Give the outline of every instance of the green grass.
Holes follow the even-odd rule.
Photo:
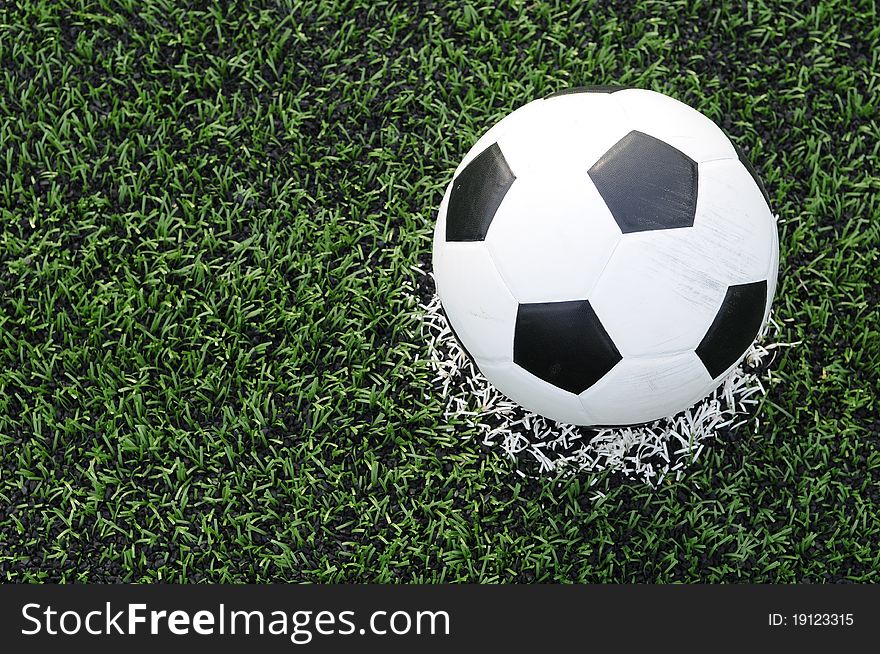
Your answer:
[[[532,581],[880,581],[880,259],[880,78],[880,22],[873,2],[757,4],[746,12],[700,3],[629,2],[557,6],[527,3],[244,2],[231,9],[180,9],[177,2],[9,2],[0,12],[0,578],[7,581]],[[704,111],[751,154],[780,216],[782,260],[776,310],[782,341],[803,343],[781,351],[759,418],[709,449],[686,478],[653,491],[601,475],[595,483],[607,496],[593,503],[587,479],[525,481],[499,453],[483,449],[462,424],[445,424],[427,364],[412,289],[429,252],[434,213],[454,167],[483,130],[515,107],[565,86],[612,82],[662,90]]]

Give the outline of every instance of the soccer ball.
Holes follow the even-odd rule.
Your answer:
[[[778,270],[778,238],[766,191],[743,154],[708,117],[677,101],[653,91],[597,87],[567,90],[522,106],[487,131],[463,159],[442,199],[434,237],[433,268],[438,293],[452,330],[485,377],[500,391],[529,410],[562,422],[580,425],[619,425],[641,423],[670,416],[691,406],[716,388],[745,355],[769,315]]]

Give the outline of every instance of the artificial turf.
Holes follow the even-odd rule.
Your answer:
[[[880,200],[880,78],[880,22],[874,2],[771,3],[635,2],[550,5],[536,3],[240,2],[28,1],[0,7],[0,579],[7,581],[880,581]],[[499,452],[485,449],[464,422],[446,421],[425,353],[417,301],[440,195],[461,157],[486,127],[525,102],[569,86],[611,82],[661,90],[705,112],[749,153],[780,217],[781,269],[775,310],[782,343],[768,394],[752,420],[708,449],[684,478],[655,490],[615,478],[523,479]]]

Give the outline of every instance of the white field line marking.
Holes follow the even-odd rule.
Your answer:
[[[539,474],[566,475],[614,470],[629,478],[656,487],[671,473],[679,480],[685,468],[696,460],[720,430],[739,428],[748,422],[748,412],[766,392],[770,374],[766,371],[763,378],[747,369],[747,365],[756,366],[773,357],[777,348],[798,345],[794,343],[767,342],[780,331],[772,316],[740,364],[711,395],[684,412],[646,425],[632,427],[593,429],[562,424],[525,411],[494,388],[476,368],[454,338],[435,294],[427,306],[420,305],[423,315],[423,333],[428,345],[428,358],[435,373],[436,391],[446,399],[444,417],[465,420],[480,432],[482,445],[499,449],[511,458],[530,459]]]

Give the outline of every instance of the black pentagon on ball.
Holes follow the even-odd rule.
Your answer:
[[[616,365],[622,357],[591,306],[589,300],[520,304],[517,312],[514,340],[514,362],[526,370],[547,382],[577,395],[592,386]]]
[[[696,350],[697,354],[713,379],[720,375],[743,356],[756,337],[761,326],[766,306],[767,294],[767,280],[758,282],[730,286],[716,316]]]
[[[613,93],[619,91],[628,89],[633,87],[631,87],[616,85],[595,85],[591,86],[587,86],[573,87],[562,89],[545,96],[546,99],[574,94],[587,93]]]
[[[589,175],[623,233],[689,227],[693,226],[696,212],[698,181],[698,165],[685,154],[663,141],[638,131],[631,131],[607,151],[589,170]]]
[[[455,242],[480,241],[484,240],[498,208],[516,178],[504,157],[499,146],[496,142],[484,150],[467,165],[453,182],[446,217],[446,240]]]

